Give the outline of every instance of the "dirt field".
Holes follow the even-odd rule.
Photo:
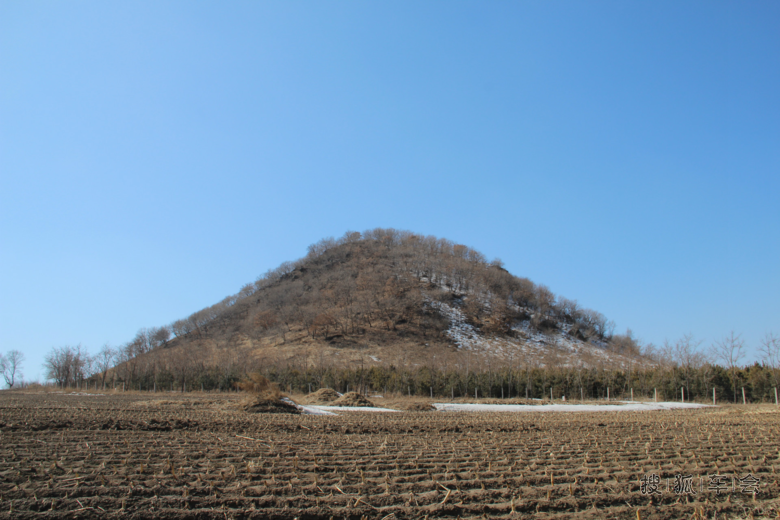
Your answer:
[[[597,413],[462,413],[428,412],[384,413],[347,412],[337,416],[250,415],[234,408],[235,395],[161,394],[80,395],[9,392],[0,392],[0,518],[298,518],[302,519],[519,518],[534,516],[538,518],[779,518],[780,512],[780,414],[775,407],[734,407],[682,411]]]

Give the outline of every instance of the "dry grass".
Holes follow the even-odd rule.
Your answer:
[[[238,387],[243,391],[249,394],[241,400],[240,405],[245,411],[252,413],[276,413],[299,414],[300,410],[293,403],[283,400],[284,395],[279,388],[277,384],[269,381],[265,376],[258,372],[255,372],[248,375],[246,379],[238,383]]]
[[[331,403],[334,406],[359,407],[373,407],[376,405],[364,396],[356,392],[348,392],[336,400]]]
[[[306,396],[299,401],[305,404],[320,405],[327,405],[339,399],[340,395],[335,390],[328,388],[322,388]]]
[[[282,393],[277,384],[271,382],[263,375],[259,372],[256,372],[249,374],[247,378],[239,382],[237,385],[242,391],[267,399],[279,399],[282,397]]]

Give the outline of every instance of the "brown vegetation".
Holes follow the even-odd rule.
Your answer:
[[[277,384],[270,381],[261,373],[256,372],[252,372],[243,380],[236,385],[243,391],[259,397],[270,399],[278,399],[282,397],[282,394]]]
[[[253,413],[289,413],[296,414],[300,413],[300,409],[292,402],[288,399],[283,401],[283,394],[279,389],[277,384],[270,382],[265,376],[258,372],[251,372],[247,378],[238,383],[238,387],[249,395],[241,401],[241,405],[245,411]]]
[[[348,392],[331,403],[334,406],[357,407],[373,407],[376,405],[364,396],[356,392]]]
[[[576,301],[556,296],[546,287],[509,274],[498,261],[488,262],[482,253],[448,240],[391,229],[375,229],[362,233],[348,232],[340,240],[326,239],[310,247],[306,258],[285,263],[220,302],[163,328],[177,336],[170,341],[157,329],[142,330],[133,342],[133,352],[139,355],[161,347],[186,350],[196,363],[228,348],[248,349],[254,357],[306,357],[310,366],[324,356],[331,359],[340,354],[342,361],[375,364],[374,357],[393,364],[417,363],[437,353],[441,355],[453,350],[452,340],[444,334],[450,322],[436,308],[437,301],[460,307],[469,323],[488,336],[513,338],[517,335],[512,326],[524,321],[533,328],[551,334],[565,334],[568,329],[572,337],[610,343],[613,326],[601,313],[580,307]],[[621,353],[639,354],[639,345],[631,338],[622,338],[618,346]]]
[[[340,395],[335,390],[328,388],[322,388],[305,397],[303,401],[306,404],[323,405],[327,405],[339,399]]]

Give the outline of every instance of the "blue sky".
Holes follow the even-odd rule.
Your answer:
[[[661,343],[691,333],[706,346],[734,330],[746,340],[752,360],[762,335],[780,329],[780,5],[776,2],[530,2],[70,2],[7,1],[0,3],[0,351],[23,350],[27,379],[41,378],[43,357],[53,346],[84,344],[93,351],[130,340],[139,328],[166,324],[216,302],[279,263],[303,256],[309,243],[349,231],[389,226],[448,238],[502,259],[509,270],[599,311],[646,342]]]

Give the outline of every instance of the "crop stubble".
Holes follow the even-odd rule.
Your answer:
[[[247,414],[233,407],[234,398],[223,396],[75,395],[5,392],[0,397],[0,518],[186,518],[425,518],[519,518],[534,515],[541,518],[637,518],[637,509],[643,519],[687,517],[722,518],[777,517],[780,507],[780,414],[762,408],[643,412],[555,414],[451,413],[443,412],[382,414],[351,412],[336,417]],[[750,473],[761,480],[756,496],[736,491],[719,494],[707,489],[707,476],[716,473],[740,476]],[[640,478],[652,473],[660,475],[662,494],[651,499],[640,492]],[[692,475],[695,495],[678,495],[670,488],[677,474]]]

